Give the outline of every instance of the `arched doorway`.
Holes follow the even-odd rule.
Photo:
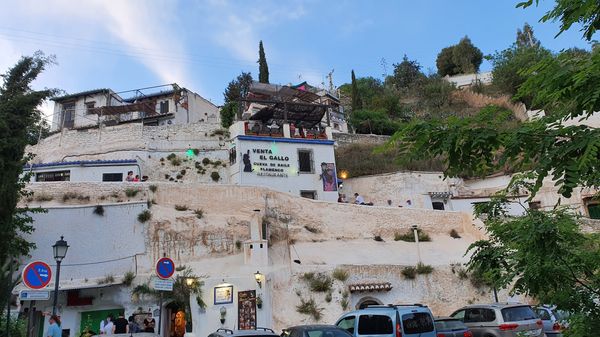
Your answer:
[[[370,305],[382,305],[383,303],[378,299],[373,297],[367,296],[368,297],[364,297],[359,300],[356,306],[356,309],[363,309]]]

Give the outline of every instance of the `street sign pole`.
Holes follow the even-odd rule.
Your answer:
[[[31,332],[31,328],[33,317],[33,306],[35,303],[35,301],[30,301],[29,308],[28,317],[27,328],[26,332],[27,331],[26,337],[30,337],[32,336]]]
[[[162,321],[162,316],[163,298],[163,292],[161,291],[159,291],[159,314],[158,331],[158,335],[161,336],[161,327],[163,322]]]

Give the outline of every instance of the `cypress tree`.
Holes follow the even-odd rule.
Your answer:
[[[351,105],[352,111],[355,111],[361,108],[361,104],[362,105],[358,89],[355,75],[354,70],[352,70],[351,75]]]
[[[262,83],[269,83],[269,72],[265,54],[262,39],[259,43],[259,61],[258,59],[259,67],[259,82]]]

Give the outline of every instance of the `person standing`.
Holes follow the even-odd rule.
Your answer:
[[[154,333],[155,329],[155,319],[151,317],[148,317],[144,319],[144,332]]]
[[[127,181],[125,182],[133,182],[134,178],[133,171],[128,171],[127,176],[125,180]]]
[[[138,324],[135,322],[134,317],[132,314],[128,319],[128,331],[132,333],[137,333],[141,330]]]
[[[59,318],[56,315],[52,315],[49,320],[49,326],[46,335],[48,337],[62,337],[62,330],[60,326],[61,323]]]
[[[115,319],[114,326],[114,333],[117,334],[124,334],[129,333],[129,322],[124,318],[124,314],[125,313],[121,312],[116,320]]]
[[[109,314],[107,317],[105,325],[104,324],[103,334],[108,335],[113,335],[114,333],[114,329],[115,327],[113,322],[113,318],[112,314]]]

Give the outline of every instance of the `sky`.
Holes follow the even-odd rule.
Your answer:
[[[57,63],[47,69],[33,85],[37,88],[57,88],[72,93],[98,88],[110,88],[118,92],[138,88],[174,83],[196,92],[219,106],[223,101],[222,92],[228,83],[242,71],[251,72],[254,78],[258,78],[258,43],[263,40],[272,83],[295,84],[305,81],[322,87],[328,73],[332,71],[334,85],[350,82],[350,73],[353,68],[358,77],[367,76],[380,77],[393,72],[393,64],[401,61],[404,54],[420,63],[425,72],[435,72],[435,59],[441,49],[456,43],[466,34],[485,55],[504,49],[514,42],[517,29],[527,22],[533,26],[535,35],[545,47],[555,51],[576,46],[589,49],[589,45],[575,26],[555,39],[559,23],[538,23],[539,18],[555,3],[550,0],[542,0],[539,7],[526,9],[514,8],[518,0],[394,0],[362,1],[340,0],[331,1],[301,0],[284,1],[270,0],[239,1],[227,0],[121,0],[117,1],[97,0],[0,0],[0,72],[4,72],[23,55],[30,55],[37,50],[56,56]],[[480,71],[490,70],[490,64],[484,61]],[[43,111],[50,115],[52,106],[44,105]]]

